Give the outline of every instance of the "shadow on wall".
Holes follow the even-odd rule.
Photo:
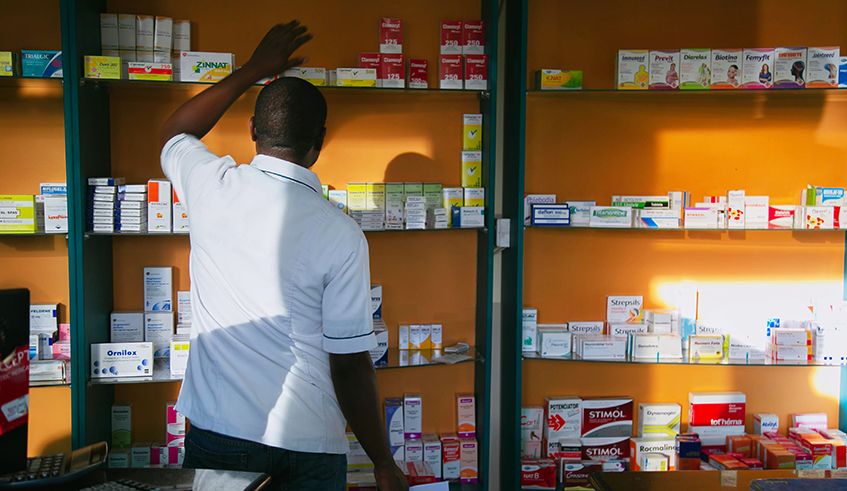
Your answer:
[[[426,182],[431,179],[431,175],[437,175],[439,171],[435,168],[439,165],[435,160],[431,158],[418,153],[409,152],[398,155],[389,162],[386,168],[384,176],[384,182]]]

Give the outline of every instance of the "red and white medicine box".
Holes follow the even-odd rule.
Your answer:
[[[435,483],[435,477],[434,472],[430,464],[426,462],[417,461],[413,462],[405,462],[406,470],[405,468],[405,473],[409,482],[410,486],[415,486],[419,485]]]
[[[462,36],[463,54],[484,54],[484,40],[485,34],[483,21],[464,21],[462,27]]]
[[[360,53],[359,58],[358,68],[368,68],[376,70],[376,74],[377,86],[381,88],[383,79],[382,74],[382,56],[380,53],[366,52],[364,53]]]
[[[400,54],[383,54],[381,57],[381,75],[383,88],[404,88],[405,84],[405,68],[404,55]]]
[[[556,489],[556,477],[557,465],[555,460],[525,460],[521,462],[521,489]]]
[[[439,71],[440,89],[457,89],[461,90],[463,87],[463,59],[462,55],[439,55]]]
[[[487,55],[465,55],[465,81],[464,88],[467,90],[487,90]]]
[[[425,89],[428,88],[428,64],[427,60],[421,59],[409,59],[408,76],[408,88],[421,88]]]
[[[633,416],[633,400],[629,398],[593,398],[582,400],[582,437],[588,438],[632,436]]]
[[[610,437],[608,438],[582,438],[580,441],[582,445],[583,460],[594,460],[599,461],[620,460],[625,458],[629,455],[630,437]]]
[[[397,54],[402,53],[402,19],[382,18],[380,22],[380,53]]]
[[[557,440],[563,438],[579,438],[581,435],[581,406],[582,402],[581,398],[573,396],[567,396],[563,397],[551,397],[545,398],[545,414],[547,423],[544,428],[544,436],[545,440]]]
[[[462,54],[463,50],[462,21],[441,21],[440,26],[440,54]]]
[[[689,426],[736,426],[745,424],[746,404],[746,394],[739,392],[705,392],[701,393],[689,393]]]

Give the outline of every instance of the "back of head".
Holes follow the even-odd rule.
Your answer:
[[[256,101],[254,120],[258,152],[285,158],[300,163],[305,156],[320,140],[326,123],[327,111],[326,100],[318,89],[310,83],[302,79],[285,77],[272,82],[263,88]]]

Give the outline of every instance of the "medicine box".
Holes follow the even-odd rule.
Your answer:
[[[135,49],[145,51],[153,51],[154,45],[155,17],[148,15],[136,15],[136,30],[136,44]]]
[[[148,224],[147,228],[148,232],[172,232],[172,187],[170,181],[160,180],[150,180],[148,183],[148,193],[147,197],[148,205]]]
[[[422,400],[420,394],[404,394],[403,402],[404,432],[404,436],[406,440],[420,438],[422,431],[421,427],[422,423]]]
[[[168,402],[166,405],[166,442],[167,446],[180,446],[184,444],[184,442],[186,431],[186,421],[185,416],[179,413],[175,408],[176,402]]]
[[[605,323],[601,321],[594,321],[590,322],[568,322],[568,331],[575,335],[579,334],[602,335],[604,332]]]
[[[189,20],[179,19],[173,19],[173,30],[172,34],[173,42],[173,51],[176,52],[191,51],[191,24]]]
[[[537,309],[527,308],[522,309],[522,351],[527,352],[537,352]]]
[[[746,395],[741,392],[689,392],[689,409],[688,422],[690,426],[705,426],[720,427],[744,425],[746,410]]]
[[[454,207],[451,211],[452,220],[450,225],[454,228],[481,228],[485,226],[484,207]]]
[[[847,57],[841,56],[839,60],[838,88],[847,88]],[[0,71],[2,70],[2,53],[0,53]],[[0,76],[3,74],[0,72]]]
[[[641,438],[643,437],[633,438],[630,441],[630,454],[629,452],[631,470],[636,472],[643,471],[659,470],[649,467],[653,465],[650,460],[659,457],[659,461],[664,462],[666,466],[664,470],[675,471],[675,448],[676,444],[674,436],[662,438],[652,437]]]
[[[805,88],[806,61],[807,51],[805,47],[779,47],[774,49],[773,76],[773,88],[781,89],[788,88]]]
[[[465,20],[462,25],[462,45],[463,49],[462,53],[465,55],[479,55],[484,54],[484,21],[478,20]]]
[[[533,226],[544,227],[557,226],[561,227],[570,225],[570,208],[568,204],[563,203],[561,204],[536,204],[532,205],[531,217]]]
[[[424,434],[421,439],[423,444],[423,461],[430,465],[436,480],[441,480],[442,476],[442,445],[438,436],[434,434]]]
[[[398,54],[402,52],[402,20],[395,18],[382,18],[380,21],[380,53]]]
[[[109,453],[107,466],[111,469],[127,469],[131,467],[131,449],[126,448],[122,449],[111,447]]]
[[[153,355],[152,343],[113,343],[91,344],[91,359],[90,374],[92,378],[152,377]]]
[[[118,44],[117,49],[122,50],[130,50],[134,52],[136,49],[136,16],[133,14],[117,14],[118,30]],[[102,14],[101,15],[101,27],[102,25]],[[102,46],[102,39],[101,41],[101,48]]]
[[[189,51],[181,53],[179,57],[180,69],[179,80],[185,82],[217,82],[225,78],[231,74],[234,68],[234,54],[228,53],[196,52]]]
[[[385,398],[385,413],[386,429],[389,440],[389,445],[394,447],[404,445],[405,438],[404,431],[403,401],[398,398]]]
[[[121,58],[117,57],[88,55],[84,57],[84,78],[109,79],[121,79]]]
[[[700,229],[714,229],[718,228],[718,211],[716,208],[708,207],[685,207],[683,213],[683,228]]]
[[[126,449],[130,448],[133,440],[132,423],[132,402],[117,402],[112,404],[111,409],[111,449]]]
[[[463,59],[462,55],[439,55],[439,89],[463,89],[464,85],[463,80]]]
[[[177,291],[177,315],[178,313],[177,322],[179,324],[191,324],[192,320],[191,302],[190,295],[190,291]]]
[[[5,233],[33,233],[37,231],[37,227],[35,209],[35,199],[33,195],[0,195],[0,232]]]
[[[155,358],[169,357],[170,343],[173,336],[174,328],[174,315],[172,311],[161,311],[159,312],[146,312],[144,316],[145,321],[144,328],[144,341],[153,344],[153,353]]]
[[[590,212],[591,207],[596,206],[596,201],[565,201],[568,205],[570,209],[570,226],[589,226],[591,213]]]
[[[0,51],[0,77],[7,77],[18,76],[19,74],[18,64],[19,62],[17,53],[4,51]]]
[[[743,50],[739,49],[713,49],[711,53],[712,57],[711,66],[711,89],[735,89],[740,87],[742,78],[743,60]]]
[[[537,204],[556,204],[556,194],[531,194],[524,196],[524,225],[527,226],[532,224],[532,205]]]
[[[790,229],[794,227],[795,215],[796,211],[794,205],[770,205],[768,211],[768,228],[773,229]]]
[[[386,88],[405,88],[405,64],[404,55],[400,54],[383,54],[381,57],[381,68],[380,73],[381,87]]]
[[[464,114],[463,119],[463,151],[482,151],[482,126],[483,118],[481,114]]]
[[[647,90],[649,85],[650,62],[648,50],[619,50],[617,55],[616,72],[616,86],[618,90]]]
[[[409,59],[408,64],[408,87],[415,89],[428,88],[428,61],[424,59]]]
[[[633,400],[629,398],[610,397],[606,398],[587,398],[582,400],[582,438],[611,437],[627,437],[632,436],[633,417]]]
[[[675,90],[679,88],[680,81],[679,76],[679,69],[680,54],[679,50],[653,50],[649,52],[650,63],[649,74],[649,90]]]
[[[29,322],[31,334],[36,334],[43,333],[51,335],[58,330],[58,304],[31,304]]]
[[[61,78],[63,75],[62,60],[62,51],[30,50],[21,50],[21,60],[22,76],[27,77],[54,78]]]
[[[742,83],[741,87],[747,89],[768,89],[773,88],[774,49],[770,48],[766,49],[743,49],[743,66]]]
[[[602,206],[591,206],[589,211],[590,215],[589,224],[590,227],[608,228],[632,228],[633,219],[632,208],[628,207]]]
[[[536,71],[536,90],[582,90],[583,72],[578,70],[565,70],[544,69]]]
[[[754,434],[761,435],[765,432],[768,431],[778,432],[779,428],[779,419],[777,415],[768,413],[754,413]]]
[[[478,188],[482,187],[482,151],[462,151],[462,187]]]
[[[465,55],[464,86],[465,90],[487,90],[487,56],[481,54],[477,55]]]
[[[542,357],[567,356],[571,354],[571,333],[565,329],[545,328],[538,328],[538,350]]]
[[[680,432],[681,413],[682,409],[680,405],[676,403],[639,403],[638,408],[637,436],[641,437],[654,438],[672,438]]]
[[[606,299],[607,306],[606,311],[606,321],[610,323],[629,322],[636,322],[641,320],[643,307],[643,296],[607,296]]]
[[[140,342],[144,342],[144,316],[143,312],[113,312],[110,317],[110,342],[115,343]]]
[[[154,22],[154,41],[153,50],[161,52],[171,52],[173,44],[172,38],[173,28],[173,18],[162,16],[156,16]],[[170,61],[169,59],[165,61]]]
[[[475,438],[465,438],[459,440],[461,446],[460,457],[460,483],[476,483],[478,480],[478,444]]]
[[[840,47],[809,47],[807,51],[807,61],[806,84],[806,88],[835,88],[838,84],[838,67],[840,60]]]
[[[173,272],[171,267],[146,267],[143,272],[144,278],[144,310],[148,312],[153,311],[172,311],[173,286],[172,277]]]
[[[473,394],[459,394],[456,396],[457,408],[457,432],[460,438],[470,438],[475,437],[475,432],[476,428],[475,421],[475,398]]]
[[[187,370],[188,357],[190,349],[189,332],[188,335],[181,335],[178,326],[177,331],[177,335],[173,336],[170,342],[169,350],[170,370],[172,378],[182,378]]]
[[[440,39],[440,54],[462,54],[463,50],[462,41],[462,21],[441,21],[439,29]]]
[[[689,360],[710,360],[715,361],[723,358],[723,352],[724,339],[722,335],[691,335],[689,338]]]
[[[711,49],[680,49],[679,72],[680,90],[702,90],[710,88],[711,78]]]
[[[118,15],[110,13],[100,13],[100,29],[101,51],[115,50],[119,49],[119,36]]]
[[[337,86],[344,87],[377,87],[377,70],[373,68],[337,68]]]
[[[128,80],[164,81],[172,81],[174,77],[173,63],[154,63],[128,62],[127,67]]]
[[[835,207],[831,206],[807,206],[801,210],[803,210],[804,219],[801,219],[801,227],[807,229],[835,229]]]

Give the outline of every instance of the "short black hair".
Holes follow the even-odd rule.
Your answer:
[[[327,105],[323,94],[312,84],[300,78],[285,77],[272,82],[262,89],[256,101],[254,123],[259,147],[289,148],[295,157],[303,158],[317,142],[325,126],[327,114]]]

